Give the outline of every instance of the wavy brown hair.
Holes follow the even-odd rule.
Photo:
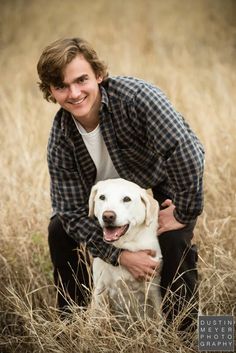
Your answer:
[[[71,62],[77,55],[82,55],[88,61],[91,66],[96,77],[102,77],[104,81],[108,76],[107,67],[104,62],[99,59],[97,53],[91,46],[88,42],[83,39],[79,38],[68,38],[64,39],[60,39],[52,43],[45,48],[41,55],[37,65],[37,69],[40,80],[39,85],[40,90],[43,92],[43,95],[46,100],[56,103],[55,99],[51,96],[50,85],[57,86],[61,86],[64,79],[63,72],[67,64]]]

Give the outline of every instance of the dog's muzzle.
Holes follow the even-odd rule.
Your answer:
[[[116,213],[112,211],[104,211],[102,217],[104,223],[103,230],[103,235],[104,241],[109,242],[113,242],[117,240],[126,233],[129,227],[129,224],[128,224],[121,226],[117,226],[116,223]]]

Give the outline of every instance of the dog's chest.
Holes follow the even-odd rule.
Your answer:
[[[120,310],[135,314],[136,310],[142,310],[143,306],[146,302],[149,303],[149,298],[155,298],[154,302],[157,302],[158,298],[157,284],[155,278],[150,287],[150,283],[143,281],[139,282],[125,269],[121,266],[115,267],[106,263],[99,258],[95,258],[93,263],[94,279],[95,293],[98,297],[101,295],[105,295],[109,303],[111,310],[120,311]]]
[[[94,281],[95,287],[99,287],[104,286],[105,288],[109,288],[116,287],[121,283],[123,282],[132,284],[131,283],[136,282],[133,277],[124,267],[120,266],[113,266],[105,262],[101,259],[99,258],[95,258],[93,264],[93,271]]]
[[[93,263],[94,283],[97,293],[101,293],[106,290],[107,295],[115,301],[119,300],[121,294],[125,298],[126,296],[130,297],[130,295],[134,296],[140,300],[142,300],[141,297],[143,298],[145,291],[145,286],[144,282],[140,282],[134,279],[134,278],[124,267],[120,266],[113,266],[105,262],[99,258],[95,258]]]

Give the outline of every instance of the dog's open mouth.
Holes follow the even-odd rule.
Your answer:
[[[129,224],[126,224],[126,225],[118,227],[111,226],[105,227],[103,229],[103,237],[105,241],[109,242],[113,242],[117,240],[126,233],[129,227]]]

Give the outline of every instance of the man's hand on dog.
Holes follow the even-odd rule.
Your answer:
[[[173,200],[167,199],[160,205],[165,209],[161,209],[159,212],[159,221],[158,219],[159,227],[157,233],[158,236],[165,232],[169,231],[174,230],[180,229],[185,227],[185,224],[178,222],[174,216],[174,212],[175,206],[172,201]]]
[[[122,251],[119,259],[119,263],[123,266],[133,275],[136,280],[149,280],[153,278],[158,271],[160,267],[160,262],[153,259],[155,252],[151,250],[145,250],[134,252],[126,251]],[[165,232],[180,229],[185,227],[185,225],[177,221],[174,216],[174,212],[175,206],[171,199],[166,199],[162,204],[163,209],[159,211],[159,227],[157,231],[158,236]]]
[[[123,250],[119,258],[119,263],[127,269],[133,276],[136,280],[149,280],[153,278],[156,274],[160,266],[160,262],[153,259],[153,257],[156,255],[154,250],[143,250],[135,252],[131,252],[127,250]]]

